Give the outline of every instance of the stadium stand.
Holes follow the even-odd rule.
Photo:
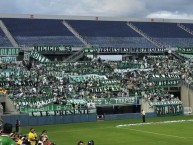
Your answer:
[[[25,46],[44,45],[56,45],[60,44],[63,45],[63,44],[75,46],[83,46],[83,44],[62,24],[62,21],[58,20],[38,19],[21,19],[17,18],[13,19],[3,18],[5,19],[2,19],[4,23],[12,34],[15,39],[19,44],[21,46]]]
[[[1,64],[2,69],[0,87],[4,87],[9,92],[9,96],[12,100],[19,111],[27,113],[31,112],[33,110],[46,106],[53,105],[56,103],[66,105],[66,109],[72,109],[75,107],[86,107],[86,103],[101,98],[106,99],[122,97],[145,96],[146,99],[153,101],[155,99],[160,99],[168,94],[162,88],[176,86],[180,83],[180,72],[174,71],[178,66],[179,68],[177,61],[170,60],[170,64],[164,69],[160,66],[167,64],[164,59],[157,59],[157,57],[149,57],[147,62],[139,61],[138,63],[134,62],[103,62],[99,63],[98,61],[90,62],[58,62],[38,63],[34,63],[31,69],[26,68],[24,64],[8,64],[9,69],[6,69],[6,64]],[[161,64],[153,68],[150,66],[159,62]]]
[[[126,22],[112,21],[99,21],[79,20],[67,20],[67,22],[87,40],[92,46],[97,47],[113,47],[122,48],[120,47],[129,48],[142,48],[146,47],[151,48],[155,48],[155,46],[148,41],[126,25]]]
[[[185,23],[182,24],[188,28],[193,31],[193,24]]]
[[[193,43],[193,36],[185,31],[177,27],[177,23],[169,23],[151,22],[132,22],[132,23],[145,33],[152,37],[159,42],[167,46],[173,47],[182,46],[191,46]]]
[[[191,35],[177,26],[177,23],[153,22],[143,22],[92,20],[47,19],[21,18],[1,18],[7,28],[20,46],[24,46],[45,45],[44,52],[49,49],[51,54],[59,48],[52,49],[54,45],[70,45],[74,47],[84,47],[83,43],[63,24],[64,20],[91,45],[94,53],[99,53],[93,49],[108,47],[113,48],[126,48],[134,50],[138,50],[144,48],[146,54],[142,52],[139,57],[134,57],[127,61],[105,61],[101,59],[87,59],[88,61],[61,61],[52,61],[47,58],[48,62],[37,62],[46,59],[43,53],[39,52],[33,53],[27,52],[31,57],[27,60],[12,62],[1,62],[0,85],[2,92],[7,94],[19,112],[26,113],[40,112],[41,109],[48,111],[56,111],[57,106],[64,106],[63,110],[82,109],[88,109],[88,103],[95,103],[95,107],[109,105],[140,105],[138,97],[143,99],[151,104],[174,100],[181,104],[180,98],[168,93],[167,88],[175,87],[178,88],[182,80],[188,83],[192,83],[191,69],[187,67],[190,62],[186,63],[182,60],[178,60],[169,53],[168,55],[162,55],[168,53],[163,48],[159,55],[148,55],[155,47],[152,43],[138,33],[126,24],[130,22],[146,34],[165,45],[169,45],[174,47],[178,45],[189,45],[193,42]],[[85,57],[84,51],[80,51],[83,55]],[[186,60],[184,53],[182,57]],[[40,57],[35,61],[37,55]],[[0,32],[3,39],[3,32]],[[123,103],[123,99],[128,99]],[[135,54],[129,54],[131,57]],[[59,52],[60,54],[64,55],[64,53]],[[125,52],[127,55],[129,52]],[[43,115],[40,113],[39,116]]]
[[[0,47],[12,47],[11,43],[10,42],[5,35],[1,29],[0,30]]]

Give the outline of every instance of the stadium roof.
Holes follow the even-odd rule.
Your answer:
[[[45,15],[27,14],[0,14],[0,18],[21,18],[38,19],[50,19],[67,20],[92,20],[109,21],[122,21],[139,22],[157,22],[174,23],[193,23],[193,20],[177,19],[171,19],[153,18],[139,18],[121,17],[110,17],[92,16],[78,16],[60,15]]]

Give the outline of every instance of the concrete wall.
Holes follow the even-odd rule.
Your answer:
[[[187,94],[191,93],[188,91],[190,91],[187,86],[183,85],[181,87],[181,100],[183,103],[184,108],[185,107],[189,107],[189,95]]]
[[[10,123],[14,125],[14,127],[17,119],[20,120],[21,126],[38,126],[43,125],[60,124],[72,123],[85,122],[93,122],[97,120],[96,118],[96,114],[95,113],[93,114],[84,114],[74,115],[56,116],[45,116],[39,117],[29,116],[28,114],[18,115],[3,115],[2,118],[5,124],[6,123]]]
[[[184,85],[186,84],[182,85],[181,90],[181,99],[183,103],[184,108],[185,107],[191,107],[193,110],[193,88],[189,85]]]
[[[0,98],[0,103],[5,103],[5,107],[3,111],[1,112],[12,114],[19,114],[19,111],[17,111],[13,103],[7,95],[1,95]]]
[[[142,98],[141,109],[142,109],[147,113],[153,113],[154,112],[154,108],[152,105],[151,107],[149,101],[147,101],[143,99]]]
[[[193,108],[193,86],[191,86],[187,84],[183,84],[181,88],[181,101],[182,99],[184,109],[187,107],[191,107],[191,110],[188,111],[191,111],[187,114],[192,114],[192,112],[191,112]]]

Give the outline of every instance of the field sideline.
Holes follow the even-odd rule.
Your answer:
[[[86,142],[89,140],[94,140],[96,145],[193,145],[193,122],[190,121],[167,123],[162,124],[161,122],[165,121],[178,120],[192,120],[193,116],[174,116],[172,117],[167,117],[147,118],[146,121],[154,123],[147,125],[137,125],[131,126],[117,127],[118,125],[131,124],[136,124],[141,123],[141,119],[132,119],[124,120],[108,121],[88,122],[84,123],[64,124],[55,125],[33,126],[39,136],[42,130],[47,129],[49,138],[58,145],[76,145],[79,140]],[[27,127],[22,127],[21,130],[22,133],[27,134],[31,126]]]

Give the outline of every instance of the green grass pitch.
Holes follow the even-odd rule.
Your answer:
[[[50,139],[58,145],[77,145],[77,142],[81,140],[85,142],[89,140],[94,140],[96,145],[193,145],[193,122],[182,122],[166,124],[159,123],[163,121],[180,120],[188,120],[193,119],[193,116],[175,116],[171,117],[146,118],[146,122],[155,122],[149,125],[144,125],[125,127],[116,127],[117,125],[126,124],[141,123],[141,119],[132,119],[122,120],[106,121],[88,122],[84,123],[62,124],[55,125],[33,126],[38,134],[45,129],[48,131],[48,135]],[[31,126],[26,127],[22,127],[21,130],[22,133],[27,134]]]

